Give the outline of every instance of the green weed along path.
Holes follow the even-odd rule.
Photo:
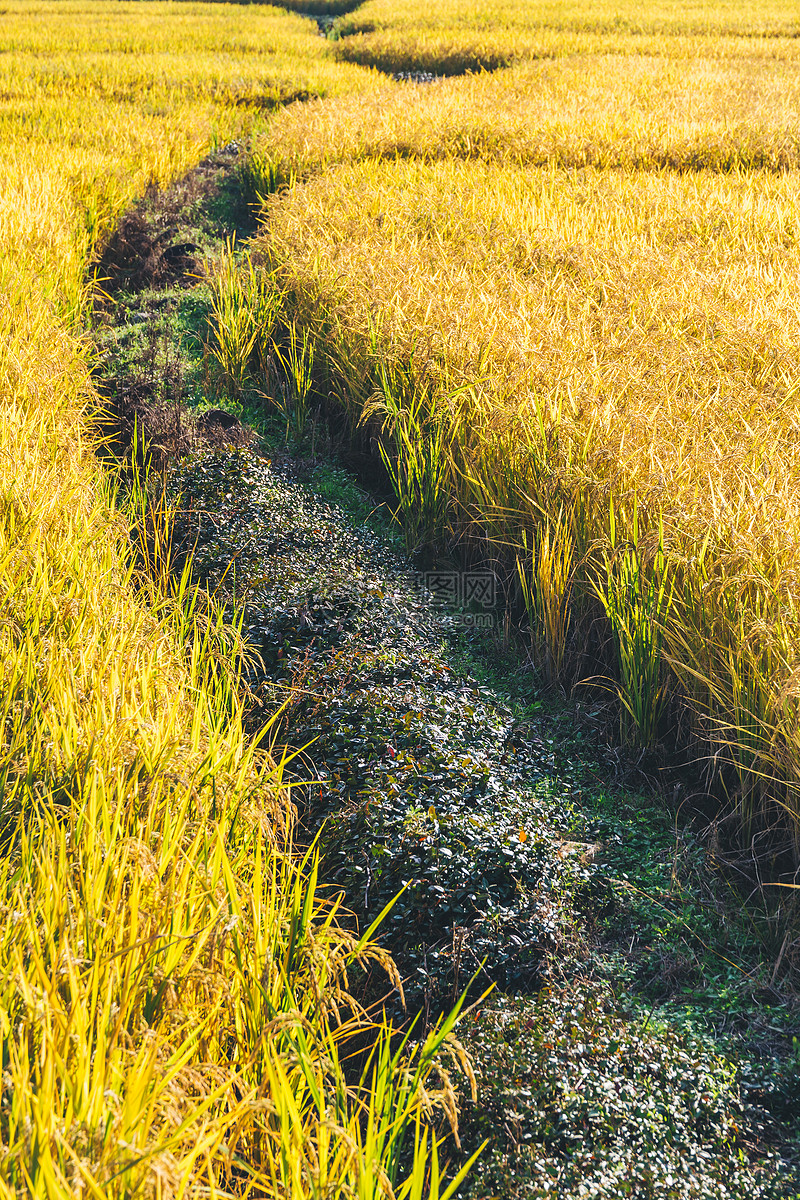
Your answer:
[[[292,693],[286,732],[294,746],[307,745],[305,819],[312,829],[325,819],[323,877],[365,922],[408,885],[384,924],[384,939],[405,976],[409,1009],[427,1014],[450,1002],[477,969],[475,991],[491,979],[500,989],[465,1025],[482,1089],[477,1109],[465,1099],[462,1140],[466,1151],[490,1136],[493,1147],[461,1194],[479,1200],[496,1196],[791,1196],[796,1188],[767,1150],[763,1136],[797,1099],[793,1077],[774,1064],[749,1061],[740,1071],[706,1039],[653,1020],[630,993],[621,956],[599,946],[590,913],[605,910],[609,928],[630,930],[630,914],[617,910],[609,879],[631,863],[625,852],[605,865],[591,861],[590,846],[565,839],[588,834],[590,816],[575,809],[583,774],[543,721],[521,721],[499,692],[453,666],[453,616],[435,606],[408,568],[380,538],[292,477],[291,466],[241,452],[201,455],[183,465],[172,480],[185,514],[184,536],[196,549],[198,579],[231,590],[260,661],[250,677],[267,714]],[[590,830],[614,842],[623,826],[607,822]],[[762,1112],[747,1102],[748,1088],[759,1096]],[[654,956],[672,948],[665,937]]]

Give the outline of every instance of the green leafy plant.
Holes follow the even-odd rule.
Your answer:
[[[705,1039],[654,1026],[645,1011],[622,1007],[606,984],[584,984],[543,990],[535,999],[492,997],[466,1037],[481,1086],[479,1106],[465,1100],[464,1145],[491,1130],[503,1130],[459,1194],[467,1200],[499,1195],[534,1200],[554,1195],[565,1198],[662,1197],[671,1200],[733,1200],[744,1195],[773,1200],[795,1194],[792,1166],[768,1152],[751,1164],[742,1146],[749,1136],[758,1136],[742,1098],[734,1066]]]

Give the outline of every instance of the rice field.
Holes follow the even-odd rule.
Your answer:
[[[244,733],[239,686],[242,642],[210,600],[172,570],[170,517],[155,481],[137,474],[124,495],[98,464],[89,420],[98,407],[83,323],[92,299],[90,259],[132,198],[177,176],[211,148],[247,133],[278,101],[374,85],[369,72],[338,66],[309,23],[274,10],[195,4],[11,3],[0,17],[0,577],[0,839],[0,1036],[3,1070],[0,1116],[0,1195],[12,1197],[293,1195],[382,1195],[394,1183],[397,1196],[417,1197],[438,1153],[419,1117],[451,1102],[448,1080],[436,1067],[447,1026],[413,1051],[347,996],[347,969],[370,960],[396,981],[391,961],[370,941],[341,929],[335,905],[318,890],[315,859],[293,851],[293,810],[268,725],[255,740]],[[360,1074],[341,1065],[357,1036],[374,1046]],[[411,1152],[404,1181],[397,1176],[402,1141]]]
[[[272,5],[7,0],[0,21],[0,704],[0,912],[0,1020],[4,1096],[0,1114],[0,1194],[10,1196],[346,1196],[447,1199],[428,1122],[455,1102],[441,1053],[452,1047],[453,1016],[413,1049],[348,997],[348,970],[371,961],[396,985],[395,968],[371,937],[349,934],[318,884],[315,855],[297,856],[284,762],[268,724],[256,741],[244,735],[240,638],[210,601],[172,570],[170,519],[155,480],[137,475],[125,496],[97,463],[90,420],[98,405],[84,325],[97,290],[90,265],[131,200],[176,178],[213,147],[256,136],[265,226],[258,249],[274,270],[291,345],[309,403],[337,403],[355,438],[370,439],[392,474],[410,548],[447,549],[498,567],[517,613],[527,613],[533,661],[549,684],[570,689],[592,670],[617,697],[622,739],[653,754],[675,737],[699,757],[698,783],[734,805],[745,841],[781,819],[798,851],[800,736],[797,432],[797,8],[777,3],[629,6],[446,2],[436,6],[310,0],[287,7],[336,17],[336,39],[320,39],[312,22]],[[397,83],[373,69],[459,75],[426,87]],[[367,1037],[374,1049],[357,1078],[343,1063]]]
[[[71,0],[43,3],[12,0],[4,9],[0,45],[0,162],[4,183],[0,200],[0,272],[34,274],[48,298],[75,320],[81,311],[87,260],[97,242],[109,233],[118,214],[150,184],[160,186],[192,165],[212,142],[223,144],[251,127],[258,114],[299,97],[370,87],[370,73],[338,65],[308,22],[269,6],[254,7],[246,14],[206,5],[160,3],[86,6]]]
[[[724,61],[701,58],[677,61],[662,54],[595,53],[520,64],[510,69],[438,80],[434,87],[407,87],[386,81],[380,90],[341,97],[336,103],[313,101],[299,109],[288,108],[277,117],[270,140],[273,154],[302,177],[337,163],[399,158],[430,162],[445,159],[494,162],[513,167],[592,167],[607,170],[729,173],[736,170],[786,171],[798,166],[797,73],[793,62],[750,55]]]
[[[747,842],[759,824],[783,823],[798,832],[797,551],[797,204],[796,111],[788,9],[647,10],[623,51],[576,53],[572,34],[605,29],[600,9],[453,5],[419,17],[420,38],[443,27],[462,46],[482,23],[511,40],[517,25],[561,40],[552,59],[420,85],[388,82],[382,92],[321,102],[281,114],[261,147],[276,178],[293,182],[266,200],[263,245],[285,289],[288,315],[311,329],[354,427],[365,423],[392,462],[402,513],[429,507],[431,520],[417,516],[408,541],[458,545],[469,558],[499,562],[531,617],[533,656],[568,689],[588,675],[614,679],[623,739],[645,750],[677,738],[698,757],[698,789],[714,789],[736,808]],[[412,7],[363,6],[339,28],[371,27],[405,39]],[[646,39],[661,31],[658,55]]]
[[[697,58],[724,58],[755,54],[765,58],[793,58],[800,11],[795,4],[761,3],[685,4],[670,2],[643,5],[632,0],[622,4],[583,2],[567,5],[560,0],[524,4],[517,0],[485,0],[475,3],[451,0],[424,8],[411,0],[370,0],[336,22],[342,39],[338,49],[340,60],[375,66],[389,73],[423,71],[446,75],[506,67],[519,62],[597,52],[664,55],[685,61]]]

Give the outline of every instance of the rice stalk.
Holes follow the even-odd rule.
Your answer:
[[[663,662],[663,629],[669,620],[674,596],[674,585],[664,552],[663,525],[659,519],[657,548],[650,561],[646,563],[640,530],[638,503],[634,500],[632,516],[626,524],[629,536],[623,543],[617,539],[617,516],[612,502],[609,515],[610,533],[610,549],[604,553],[604,571],[593,586],[611,625],[619,674],[617,692],[622,708],[622,731],[624,739],[644,749],[653,749],[658,742],[661,720],[666,707],[668,685]]]
[[[575,567],[571,515],[561,507],[554,520],[546,516],[534,530],[529,557],[516,556],[518,576],[530,628],[533,659],[548,685],[553,687],[560,679],[563,668],[571,616],[571,596]],[[527,533],[523,530],[523,544],[527,552]]]
[[[291,323],[288,332],[288,344],[283,352],[275,341],[274,346],[275,353],[285,375],[289,390],[289,394],[279,406],[286,420],[288,438],[289,425],[292,424],[295,438],[300,441],[305,433],[308,415],[308,399],[314,385],[313,375],[315,344],[310,332],[306,326],[299,332],[296,323]]]
[[[379,450],[398,501],[406,546],[409,553],[438,544],[444,531],[448,502],[448,483],[449,471],[448,448],[449,435],[445,402],[438,396],[433,379],[415,363],[416,350],[413,346],[407,363],[391,359],[380,350],[377,327],[371,326],[370,333],[376,389],[362,413],[362,423],[378,416],[383,434],[388,431],[391,441],[391,450],[380,440]]]
[[[230,239],[210,277],[211,301],[209,320],[211,337],[207,345],[209,352],[219,368],[222,387],[238,399],[251,378],[255,359],[259,360],[263,370],[272,342],[272,335],[281,298],[268,275],[257,269],[246,252],[240,259],[236,254],[234,239]]]

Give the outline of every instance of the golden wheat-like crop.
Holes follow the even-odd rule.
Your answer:
[[[640,492],[682,509],[688,519],[720,518],[750,487],[760,499],[768,532],[797,489],[795,395],[799,384],[794,353],[798,333],[795,294],[800,258],[794,230],[800,176],[678,175],[526,169],[451,160],[435,163],[364,163],[326,172],[272,204],[269,237],[292,282],[323,293],[327,304],[365,335],[374,310],[386,313],[385,331],[401,355],[422,335],[434,355],[492,389],[497,418],[530,404],[558,414],[561,432],[590,447],[605,479],[634,479]]]
[[[379,90],[288,108],[276,117],[269,139],[272,153],[281,159],[285,175],[291,170],[302,176],[331,163],[395,157],[429,161],[447,158],[490,161],[516,166],[556,166],[716,172],[761,168],[778,171],[800,165],[800,144],[796,117],[800,95],[797,72],[791,63],[752,56],[725,61],[694,58],[682,62],[656,55],[593,54],[574,58],[522,64],[510,69],[411,87],[387,81]]]
[[[74,319],[83,304],[87,258],[127,204],[149,184],[162,185],[193,164],[210,142],[236,137],[277,104],[306,96],[372,86],[369,71],[341,69],[310,23],[269,6],[253,6],[246,13],[235,6],[162,3],[81,6],[73,0],[33,5],[25,0],[12,0],[4,12],[0,38],[0,164],[4,182],[0,198],[0,256],[15,271],[34,273],[45,293]]]
[[[394,1182],[396,1195],[419,1200],[437,1149],[416,1119],[439,1101],[452,1112],[453,1092],[434,1064],[452,1021],[413,1054],[345,995],[348,966],[367,956],[393,967],[369,940],[345,932],[317,890],[313,855],[301,863],[291,848],[291,809],[279,761],[245,733],[236,677],[241,645],[210,602],[169,572],[169,513],[140,478],[123,513],[94,455],[86,414],[97,407],[80,320],[87,312],[89,259],[131,197],[188,169],[211,143],[241,135],[276,101],[373,83],[367,71],[342,71],[310,24],[270,8],[191,4],[38,3],[10,0],[0,23],[0,691],[0,1031],[3,1067],[0,1113],[0,1196],[219,1196],[254,1192],[265,1197],[383,1196]],[[340,1058],[356,1032],[375,1046],[361,1078],[346,1077]],[[399,1141],[407,1132],[417,1151],[405,1184],[397,1176]],[[138,515],[151,524],[141,546],[151,569],[138,570],[131,542]]]
[[[628,541],[638,557],[625,578],[643,580],[667,547],[672,582],[637,583],[636,608],[642,629],[662,625],[664,656],[696,716],[698,735],[715,737],[734,762],[748,823],[756,807],[798,810],[797,582],[800,500],[796,462],[797,394],[798,176],[791,124],[793,102],[785,64],[699,58],[686,62],[607,54],[422,86],[390,84],[381,95],[312,105],[304,134],[286,113],[273,151],[300,182],[270,201],[264,242],[280,268],[293,314],[317,329],[331,360],[329,373],[357,412],[382,385],[372,360],[377,329],[384,355],[412,370],[450,412],[449,522],[452,533],[475,520],[498,546],[516,546],[522,562],[530,545],[551,546],[551,529],[568,528],[576,576],[565,585],[578,612],[598,591],[617,605],[615,556]],[[655,709],[661,712],[666,676],[650,668]],[[531,611],[560,609],[532,596]],[[648,639],[630,632],[632,646]]]
[[[445,75],[504,67],[520,61],[602,51],[609,52],[660,54],[685,60],[698,56],[725,57],[756,53],[768,57],[795,57],[800,10],[796,4],[758,2],[744,5],[731,0],[723,4],[689,6],[667,0],[645,6],[632,0],[620,5],[593,0],[567,5],[554,0],[529,4],[514,0],[446,0],[434,6],[421,6],[413,0],[371,0],[336,23],[342,38],[338,50],[341,60],[375,66],[390,73],[427,71]]]

